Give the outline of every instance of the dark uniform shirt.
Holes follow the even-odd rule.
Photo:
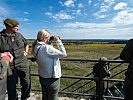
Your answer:
[[[13,63],[11,63],[11,67],[13,65],[18,65],[25,62],[26,60],[27,62],[27,59],[24,55],[24,49],[28,44],[25,38],[19,33],[18,32],[10,34],[6,34],[5,31],[6,30],[4,30],[0,32],[0,53],[6,52],[8,51],[13,55],[14,59]]]

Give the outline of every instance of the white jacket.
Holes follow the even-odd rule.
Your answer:
[[[36,61],[38,65],[38,73],[41,77],[46,78],[60,78],[61,76],[61,68],[59,58],[64,57],[66,57],[67,56],[66,51],[61,41],[62,40],[57,40],[56,45],[57,43],[58,48],[59,49],[57,49],[50,45],[46,44],[43,42],[38,42],[36,46],[35,45],[34,54],[35,56],[36,54],[37,53],[36,59],[38,60]],[[38,54],[37,51],[38,49],[39,49]],[[40,50],[39,48],[40,46]]]

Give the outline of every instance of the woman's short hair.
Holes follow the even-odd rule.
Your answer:
[[[49,38],[50,36],[50,32],[46,31],[48,30],[42,29],[39,31],[38,30],[37,39],[38,41],[42,41],[44,37]]]

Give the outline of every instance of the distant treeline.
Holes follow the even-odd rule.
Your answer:
[[[79,43],[77,44],[88,43],[108,43],[119,44],[123,44],[127,43],[128,40],[120,39],[62,39],[63,43],[77,43],[75,44]],[[27,39],[30,41],[34,41],[36,39]]]

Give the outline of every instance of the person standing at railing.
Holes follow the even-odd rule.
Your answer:
[[[105,91],[103,78],[108,77],[110,77],[111,73],[109,70],[109,66],[107,62],[105,61],[109,60],[105,57],[101,57],[99,60],[99,62],[94,64],[93,69],[93,73],[94,77],[98,78],[99,79],[95,80],[96,84],[96,95],[100,95],[99,96],[104,94],[104,89]],[[99,100],[100,97],[97,97],[96,100]]]
[[[29,48],[27,40],[24,38],[22,34],[18,32],[19,28],[19,22],[16,20],[12,18],[6,18],[3,22],[5,26],[5,30],[4,28],[0,33],[0,53],[9,52],[13,55],[14,58],[12,63],[10,63],[10,67],[13,74],[8,76],[7,79],[7,84],[8,100],[17,100],[18,98],[17,94],[16,85],[18,81],[18,77],[20,79],[21,91],[21,100],[26,100],[30,95],[30,86],[31,88],[30,76],[28,62],[27,56],[28,52],[28,48]]]
[[[33,43],[33,47],[32,50],[34,56],[36,56],[36,61],[38,65],[39,80],[42,88],[42,100],[57,100],[59,90],[60,86],[61,69],[59,58],[65,57],[67,56],[66,51],[63,45],[61,40],[60,40],[58,36],[55,35],[50,38],[50,33],[46,30],[43,29],[39,31],[37,35],[37,40]],[[54,47],[46,43],[50,40],[49,39],[57,43],[58,49],[54,48]]]
[[[127,70],[125,73],[125,77],[124,90],[124,100],[133,100],[133,39],[130,39],[125,46],[120,54],[120,58],[125,61],[129,63]]]

